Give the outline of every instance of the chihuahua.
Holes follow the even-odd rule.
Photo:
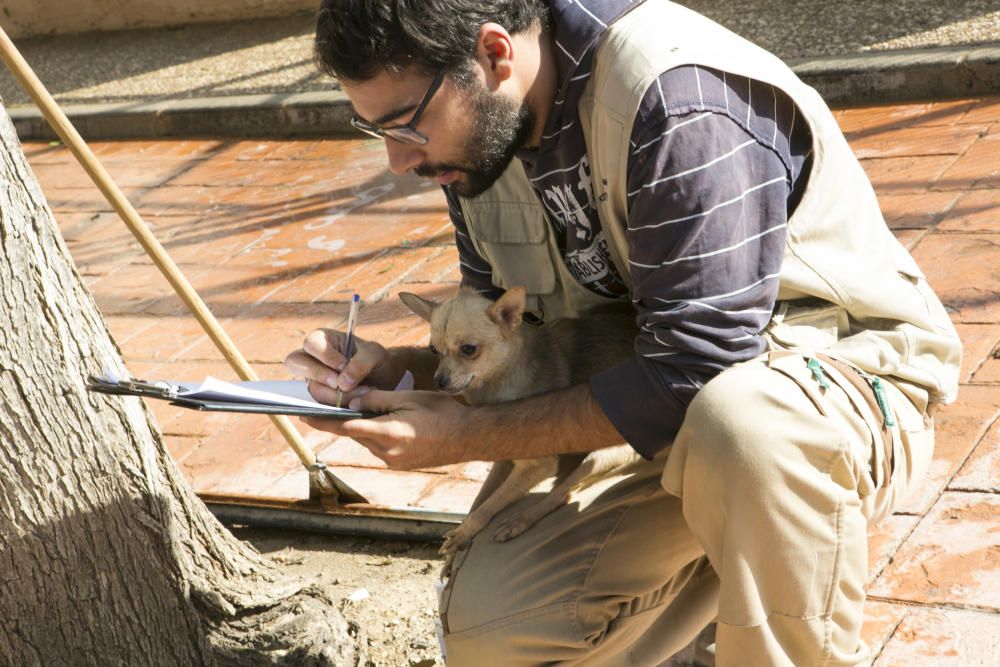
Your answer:
[[[400,293],[401,301],[431,325],[431,349],[440,360],[433,380],[437,389],[462,398],[470,405],[493,404],[523,398],[586,382],[593,375],[631,357],[637,331],[633,315],[622,310],[596,312],[580,319],[560,319],[541,326],[522,324],[526,303],[526,288],[519,286],[508,290],[494,303],[469,288],[461,288],[456,296],[440,304],[409,293]],[[629,445],[620,445],[588,453],[499,462],[494,464],[465,521],[447,535],[441,551],[446,556],[445,575],[449,573],[452,560],[498,513],[549,477],[556,477],[555,487],[538,502],[509,517],[496,528],[494,539],[503,543],[530,529],[536,522],[568,501],[570,493],[590,478],[635,461],[639,456]]]

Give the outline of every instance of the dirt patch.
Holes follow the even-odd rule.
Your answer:
[[[229,526],[233,533],[285,567],[289,574],[322,587],[335,599],[348,622],[355,624],[368,645],[369,667],[445,667],[439,651],[435,623],[437,608],[435,585],[443,560],[437,552],[439,544],[306,533],[297,531]],[[693,643],[659,667],[705,667],[714,664],[713,652],[714,626],[710,626],[700,637],[698,649]]]
[[[348,622],[355,624],[367,641],[371,667],[431,667],[444,664],[440,657],[435,627],[437,604],[434,586],[442,562],[436,544],[305,533],[297,531],[241,527],[231,527],[232,532],[284,566],[289,574],[322,587],[337,601]]]

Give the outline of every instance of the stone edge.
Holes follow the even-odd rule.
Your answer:
[[[351,107],[343,91],[299,93],[212,97],[143,103],[132,102],[86,105],[66,105],[62,108],[83,137],[89,139],[144,139],[194,137],[299,138],[358,136],[350,125]],[[846,56],[788,60],[790,66],[803,80],[813,86],[832,106],[850,106],[995,95],[1000,88],[1000,44],[969,47],[947,47],[878,52]],[[21,141],[55,139],[54,134],[33,104],[7,108]]]

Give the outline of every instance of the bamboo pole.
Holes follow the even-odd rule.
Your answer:
[[[164,276],[241,379],[251,381],[258,379],[255,373],[223,328],[133,207],[25,60],[4,30],[0,26],[0,55],[9,69],[32,98],[56,133],[70,150]],[[270,418],[309,472],[311,498],[335,496],[338,502],[366,502],[362,496],[330,472],[307,446],[289,418],[283,415],[274,415]]]

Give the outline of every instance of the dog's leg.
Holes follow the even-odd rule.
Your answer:
[[[470,514],[474,511],[506,481],[514,467],[514,461],[498,461],[493,464],[469,510]]]
[[[466,547],[475,535],[479,532],[502,510],[529,492],[532,488],[555,472],[557,461],[554,456],[537,459],[521,460],[510,462],[511,467],[510,471],[497,486],[495,491],[467,516],[460,526],[447,534],[440,551],[450,561],[454,553]]]
[[[589,453],[577,467],[549,493],[537,503],[505,519],[498,527],[493,538],[499,542],[505,542],[518,536],[529,529],[545,516],[566,503],[571,492],[589,477],[601,475],[634,460],[638,455],[629,445],[624,445],[599,450]]]
[[[473,515],[482,504],[507,480],[514,467],[514,461],[497,461],[491,466],[490,470],[470,508],[469,515]],[[451,546],[453,541],[457,544],[462,538],[459,533],[464,522],[460,526],[446,533],[444,542],[438,551],[445,556],[445,561],[441,571],[442,580],[450,577],[455,556],[459,548]]]

